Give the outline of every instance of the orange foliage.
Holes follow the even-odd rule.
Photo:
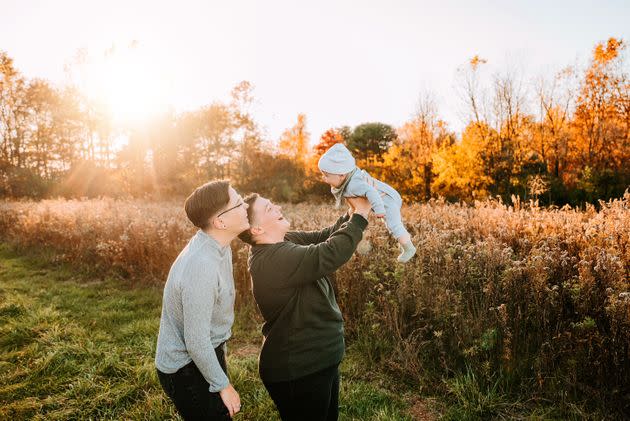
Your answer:
[[[611,37],[606,44],[600,43],[594,48],[592,62],[585,75],[577,101],[575,116],[573,123],[575,142],[575,146],[572,151],[572,158],[574,170],[579,172],[583,167],[599,171],[607,170],[618,171],[630,161],[630,84],[621,67],[621,52],[625,47],[625,42]]]
[[[319,142],[314,146],[313,151],[318,158],[326,152],[332,146],[337,143],[344,143],[345,140],[342,134],[337,130],[332,128],[324,132],[321,137]]]
[[[279,144],[279,153],[297,161],[298,162],[303,162],[307,159],[309,134],[306,130],[306,116],[303,114],[298,114],[297,123],[291,128],[286,130],[281,136]]]

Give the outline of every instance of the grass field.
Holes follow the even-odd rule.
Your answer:
[[[156,420],[175,418],[174,409],[161,390],[155,374],[153,359],[161,305],[161,288],[152,286],[131,286],[130,282],[100,276],[61,264],[53,264],[42,254],[25,256],[2,244],[0,253],[0,419],[8,420],[35,419],[55,420],[78,419],[123,419]],[[372,420],[408,420],[420,410],[431,420],[431,414],[408,397],[390,392],[386,381],[377,374],[366,369],[359,355],[351,349],[342,367],[341,419]],[[257,356],[259,336],[255,322],[241,317],[235,326],[234,337],[229,346],[228,365],[233,383],[240,394],[245,408],[236,420],[276,420],[278,416],[257,375]]]

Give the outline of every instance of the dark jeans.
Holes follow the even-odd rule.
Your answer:
[[[336,365],[315,373],[290,381],[264,384],[278,410],[283,421],[334,421],[338,420],[339,392],[339,383],[340,379],[338,365]]]
[[[157,370],[159,380],[164,391],[173,402],[177,410],[184,420],[231,420],[228,410],[224,404],[219,394],[209,392],[209,384],[205,379],[193,361],[171,374],[163,373]],[[227,373],[223,344],[215,349],[215,353],[224,372]]]

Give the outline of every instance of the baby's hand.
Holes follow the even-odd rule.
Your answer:
[[[385,216],[385,214],[383,213],[375,213],[375,216],[379,218],[384,218]]]

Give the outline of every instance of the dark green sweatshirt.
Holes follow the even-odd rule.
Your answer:
[[[254,298],[264,319],[262,330],[264,338],[259,363],[260,377],[266,384],[296,379],[340,363],[344,354],[343,319],[336,300],[332,285],[328,276],[350,259],[362,237],[367,221],[357,213],[350,218],[346,215],[342,217],[332,226],[320,231],[299,232],[295,231],[286,234],[285,241],[274,244],[253,245],[249,258],[249,270],[252,277]]]

